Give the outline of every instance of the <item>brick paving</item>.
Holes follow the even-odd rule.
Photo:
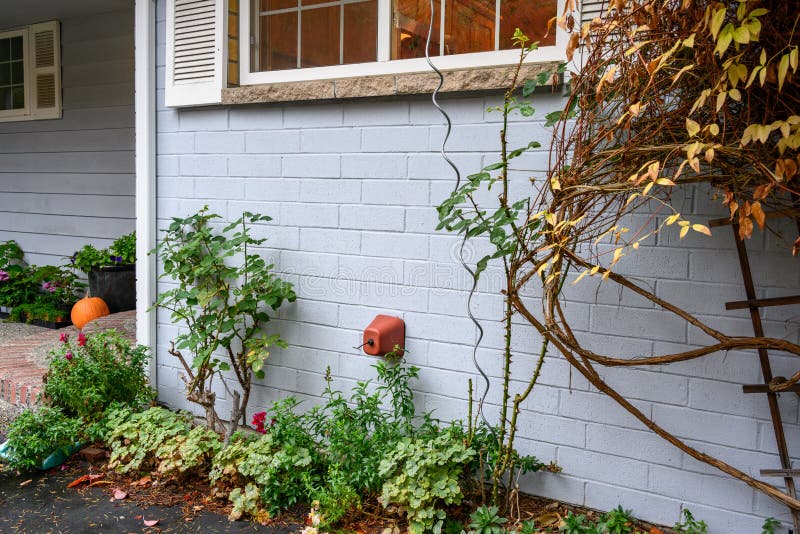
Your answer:
[[[42,378],[48,369],[37,364],[33,356],[37,348],[45,344],[50,344],[64,332],[76,336],[79,330],[73,326],[56,330],[50,330],[4,343],[0,348],[0,399],[15,406],[25,407],[34,405],[42,384]],[[85,326],[84,331],[89,333],[114,328],[121,332],[131,341],[135,341],[135,311],[127,311],[100,318]]]

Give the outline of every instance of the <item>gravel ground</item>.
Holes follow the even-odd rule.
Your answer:
[[[4,322],[0,322],[0,344],[19,338],[33,335],[49,329],[41,327],[27,324],[14,322]]]

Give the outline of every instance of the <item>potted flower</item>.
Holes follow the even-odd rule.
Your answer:
[[[136,296],[135,289],[135,263],[136,241],[135,232],[120,237],[107,249],[98,249],[91,245],[86,245],[72,256],[71,260],[74,267],[87,274],[89,283],[89,294],[104,300],[111,313],[135,309]]]
[[[29,266],[14,278],[18,288],[26,287],[24,298],[17,295],[9,315],[12,321],[25,322],[49,328],[60,328],[71,324],[69,320],[70,310],[73,304],[77,301],[79,291],[84,285],[78,282],[76,274],[67,268],[59,266]],[[28,290],[33,287],[33,291]]]

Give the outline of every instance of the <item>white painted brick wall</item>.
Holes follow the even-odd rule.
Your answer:
[[[158,216],[162,228],[172,216],[184,215],[206,203],[229,220],[246,209],[272,215],[274,222],[254,228],[256,235],[270,238],[262,252],[297,286],[298,302],[284,307],[272,325],[292,346],[273,355],[264,383],[256,386],[252,408],[265,408],[274,400],[293,393],[313,404],[324,387],[323,374],[328,365],[339,388],[372,377],[371,359],[350,348],[360,343],[361,331],[378,312],[402,316],[407,323],[407,359],[422,368],[417,405],[441,417],[464,418],[468,378],[476,378],[470,345],[477,335],[463,310],[470,281],[455,259],[459,239],[435,231],[437,206],[453,188],[452,174],[437,154],[443,131],[440,118],[426,101],[413,100],[159,111]],[[595,390],[557,354],[549,354],[540,383],[520,415],[519,447],[563,466],[563,474],[541,474],[524,479],[522,489],[605,510],[620,504],[646,519],[672,525],[684,506],[709,523],[711,533],[754,533],[765,516],[788,517],[784,508],[676,450]],[[605,378],[645,413],[704,452],[718,455],[749,473],[778,466],[765,398],[741,394],[741,384],[759,381],[757,357],[744,351],[659,368],[601,370]],[[733,334],[751,333],[746,313],[724,311],[724,301],[744,298],[729,230],[722,227],[710,238],[692,234],[682,241],[670,230],[621,261],[620,269],[639,278],[655,292]],[[701,334],[640,298],[585,278],[581,285],[566,288],[567,312],[573,318],[577,335],[590,348],[625,357],[684,350],[704,341]],[[500,101],[496,95],[444,100],[454,122],[451,150],[464,176],[495,160],[499,117],[484,110]],[[500,270],[489,269],[473,302],[487,332],[477,357],[493,380],[486,411],[496,415],[500,389],[502,333],[497,322],[502,312]],[[761,295],[795,294],[800,284],[800,270],[779,239],[757,235],[749,244]],[[175,362],[165,352],[177,329],[159,314],[159,376],[161,396],[170,402],[182,403]],[[515,323],[515,389],[521,389],[536,360],[538,334],[529,326]],[[679,200],[682,211],[700,221],[720,215],[719,205],[701,193]],[[800,424],[797,396],[785,395],[780,399],[791,447],[799,457]],[[540,119],[532,121],[513,120],[511,136],[518,145],[536,139],[546,147],[549,137]],[[797,324],[785,322],[797,312],[769,309],[764,323],[771,333],[797,341]],[[543,170],[548,157],[544,149],[525,157],[525,167]],[[536,107],[547,113],[562,102],[558,95],[537,96]],[[794,359],[776,357],[776,368],[785,374],[797,369]],[[473,261],[487,248],[479,239],[466,248]],[[524,193],[525,175],[512,190]]]

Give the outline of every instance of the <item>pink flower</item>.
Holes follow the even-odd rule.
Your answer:
[[[67,333],[61,333],[59,338],[60,342],[65,343],[67,343],[69,339],[69,334]]]
[[[7,280],[10,278],[7,272],[0,270],[0,282],[2,282]]]
[[[43,282],[42,285],[42,289],[52,293],[56,291],[59,285],[57,282]]]
[[[71,351],[68,350],[65,354],[65,358],[69,361],[70,361],[73,359],[73,355]]]
[[[80,332],[77,339],[77,342],[80,347],[85,346],[87,339],[83,332]]]

